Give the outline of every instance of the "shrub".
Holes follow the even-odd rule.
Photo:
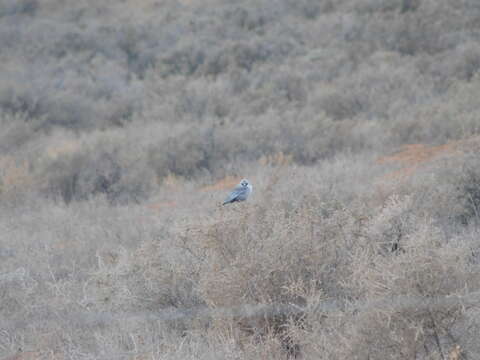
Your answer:
[[[25,0],[17,1],[13,0],[9,0],[0,5],[0,17],[4,17],[16,15],[23,15],[34,16],[39,6],[38,0]]]
[[[76,2],[6,0],[0,6],[1,73],[0,82],[0,357],[67,358],[275,359],[301,357],[307,359],[480,358],[477,309],[479,282],[478,210],[480,206],[478,162],[479,106],[478,6],[474,1],[420,0],[319,0],[164,1]],[[241,176],[251,180],[255,190],[247,202],[221,207],[222,199]]]
[[[141,163],[125,163],[113,152],[98,149],[88,151],[64,155],[52,161],[41,176],[47,180],[47,186],[44,190],[49,196],[59,197],[66,202],[85,200],[97,195],[102,194],[113,203],[139,202],[145,199],[151,191],[154,178],[153,174]]]

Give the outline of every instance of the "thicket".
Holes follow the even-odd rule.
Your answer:
[[[302,358],[310,359],[473,359],[479,357],[478,338],[480,181],[479,161],[480,105],[480,8],[475,1],[419,0],[379,0],[169,1],[46,1],[25,0],[0,2],[0,355],[13,358],[129,359]],[[250,178],[255,188],[250,201],[226,207],[218,206],[233,182],[229,176]]]

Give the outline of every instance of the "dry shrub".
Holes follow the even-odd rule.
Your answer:
[[[344,282],[352,300],[342,306],[334,306],[333,311],[314,305],[319,303],[318,294],[313,294],[308,301],[311,311],[306,311],[306,326],[291,325],[290,336],[298,342],[308,358],[319,357],[333,359],[356,358],[390,359],[444,357],[449,349],[459,342],[468,343],[470,334],[464,330],[458,333],[458,325],[463,323],[469,310],[459,301],[448,302],[448,297],[462,296],[478,290],[479,283],[473,274],[471,266],[472,256],[470,243],[458,239],[448,241],[440,230],[435,228],[429,219],[415,218],[408,223],[403,223],[405,233],[400,247],[394,251],[385,251],[382,240],[377,239],[380,233],[389,240],[393,237],[383,230],[392,226],[392,216],[385,216],[385,209],[366,224],[365,233],[356,240],[356,246],[350,250],[350,271]],[[389,200],[388,213],[403,214],[409,200]]]
[[[58,358],[278,359],[299,356],[312,359],[479,358],[479,313],[466,298],[478,289],[480,182],[477,139],[465,140],[479,133],[479,8],[475,1],[419,0],[244,0],[235,3],[220,0],[72,2],[8,0],[0,5],[0,42],[2,46],[0,82],[0,319],[0,357],[15,356],[20,348],[45,358]],[[244,176],[254,183],[254,192],[248,202],[220,207],[226,192]]]
[[[427,161],[420,164],[409,181],[405,182],[404,187],[412,186],[416,188],[415,205],[422,209],[422,213],[428,213],[436,219],[438,225],[448,232],[459,231],[463,226],[478,223],[478,195],[479,181],[477,161],[475,154],[478,148],[478,138],[473,138],[469,140],[457,142],[453,151],[447,144],[444,151]],[[435,182],[432,187],[432,178]],[[445,148],[440,146],[435,149]]]
[[[156,179],[152,171],[141,162],[115,149],[115,145],[98,143],[91,146],[85,144],[81,151],[74,152],[66,151],[59,153],[57,148],[56,156],[47,160],[47,169],[39,175],[47,182],[42,189],[47,196],[60,199],[68,203],[75,201],[85,200],[97,195],[105,196],[113,203],[119,203],[138,202],[144,200],[151,190]]]
[[[39,2],[36,0],[23,0],[19,1],[7,1],[0,6],[0,17],[16,15],[21,15],[34,16],[39,6]]]
[[[472,222],[478,223],[480,220],[480,173],[478,169],[478,161],[475,154],[469,154],[462,160],[460,172],[449,181],[455,181],[455,194],[457,205],[461,209],[457,214],[457,220],[464,224]]]
[[[476,76],[468,83],[453,81],[449,91],[432,103],[423,105],[411,110],[407,109],[403,114],[399,114],[392,119],[391,128],[392,133],[396,133],[398,137],[403,139],[410,143],[430,143],[443,144],[447,142],[446,140],[461,139],[467,139],[478,134],[479,123],[476,117],[478,109],[478,104],[475,100],[475,94],[478,90],[480,86],[480,76]],[[448,104],[442,99],[448,99]]]
[[[440,306],[412,306],[408,304],[411,298],[434,299],[445,296],[460,295],[467,289],[474,292],[478,285],[476,280],[472,278],[469,265],[471,254],[468,244],[446,243],[438,231],[427,222],[421,228],[407,236],[402,251],[386,257],[373,247],[368,248],[364,247],[352,260],[352,266],[355,270],[352,279],[356,286],[373,305],[376,298],[399,299],[395,306],[388,310],[372,308],[360,315],[353,329],[358,338],[353,341],[353,353],[369,354],[373,358],[404,358],[423,352],[425,356],[431,356],[430,353],[442,353],[452,341],[448,334],[457,320],[465,313],[461,303],[444,307]],[[370,346],[363,346],[366,340]],[[405,303],[400,302],[403,298]]]
[[[315,204],[315,198],[311,198],[305,203],[296,207],[280,202],[271,202],[267,208],[259,205],[242,215],[243,208],[231,210],[232,215],[202,230],[196,237],[204,258],[199,277],[199,292],[203,301],[211,307],[228,308],[258,303],[275,305],[282,304],[296,305],[303,309],[307,301],[306,293],[321,293],[328,297],[340,296],[343,287],[338,281],[346,275],[347,267],[344,246],[349,246],[350,242],[349,235],[338,234],[347,229],[359,227],[354,216],[344,209],[332,207],[323,209],[323,217]],[[233,319],[233,327],[241,331],[237,336],[237,341],[244,342],[242,335],[250,334],[262,340],[270,335],[278,336],[285,350],[297,352],[297,347],[285,332],[285,327],[291,319],[299,322],[300,314],[279,313],[275,315],[263,317],[238,317]],[[215,323],[221,328],[226,326],[224,320]]]
[[[258,161],[262,166],[286,166],[292,163],[292,155],[287,155],[282,152],[277,153],[269,155],[265,155],[261,157]]]

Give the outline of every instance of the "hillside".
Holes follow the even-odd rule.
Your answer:
[[[420,359],[480,359],[479,331],[480,269],[480,6],[476,0],[144,0],[140,1],[4,0],[0,5],[0,359]],[[222,200],[242,177],[254,184],[250,200],[221,207]]]

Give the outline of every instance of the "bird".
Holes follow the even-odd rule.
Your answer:
[[[225,205],[230,203],[243,201],[247,200],[253,189],[252,185],[251,185],[247,179],[242,179],[240,183],[235,187],[225,200],[222,205]]]

